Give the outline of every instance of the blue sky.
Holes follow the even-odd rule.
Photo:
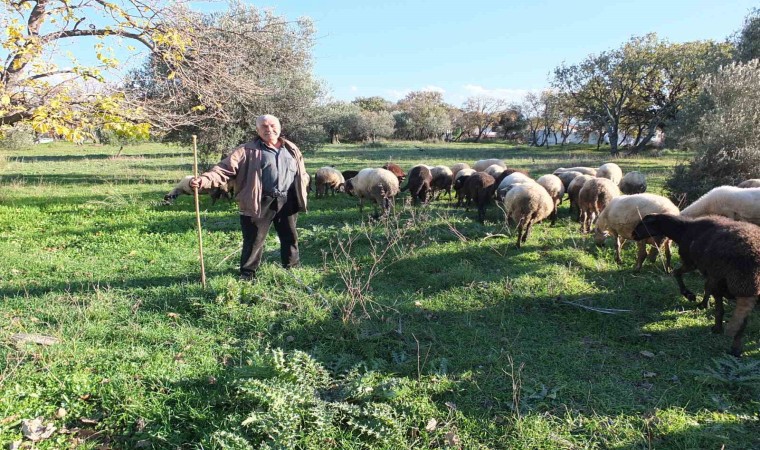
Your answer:
[[[307,16],[313,19],[317,30],[314,52],[314,75],[327,83],[334,99],[350,100],[358,96],[378,95],[395,101],[411,90],[440,90],[448,102],[458,106],[470,95],[492,95],[517,101],[525,92],[546,87],[549,72],[562,62],[578,62],[587,55],[617,47],[632,36],[655,32],[662,38],[675,42],[710,39],[722,41],[739,29],[750,9],[760,5],[757,0],[697,1],[675,0],[600,1],[515,1],[497,2],[435,1],[266,0],[254,2],[257,7],[268,7],[290,19]]]

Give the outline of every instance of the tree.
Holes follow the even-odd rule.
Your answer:
[[[722,68],[715,74],[703,77],[700,83],[704,93],[706,112],[700,119],[692,134],[682,143],[697,152],[690,164],[677,167],[672,178],[667,181],[667,188],[675,198],[686,195],[687,199],[693,201],[713,187],[720,185],[732,185],[749,178],[760,178],[760,145],[757,137],[760,133],[760,59],[754,59],[744,64],[734,63]]]
[[[473,129],[477,130],[476,142],[479,142],[487,128],[495,126],[506,107],[506,101],[497,98],[485,96],[475,96],[467,98],[462,107],[463,115],[463,124],[466,129]]]
[[[325,131],[328,135],[329,139],[332,144],[340,144],[340,136],[345,136],[352,132],[352,127],[359,121],[359,115],[362,111],[360,107],[353,103],[347,103],[338,101],[327,104],[320,108],[321,121]]]
[[[739,31],[735,39],[736,53],[736,60],[746,62],[755,59],[760,58],[760,8],[754,8],[748,15],[745,20],[742,30]]]
[[[190,134],[197,134],[202,147],[208,152],[221,151],[250,138],[255,132],[255,119],[259,114],[272,113],[281,119],[284,135],[294,140],[305,150],[315,149],[324,139],[323,123],[317,101],[322,96],[323,88],[311,75],[311,52],[314,30],[309,20],[289,21],[271,11],[261,11],[250,5],[236,3],[229,10],[199,17],[200,26],[187,49],[185,59],[168,68],[161,59],[153,58],[139,71],[133,73],[126,86],[129,98],[136,105],[150,113],[151,119],[173,139],[187,140]]]
[[[605,125],[613,155],[617,154],[621,130],[625,133],[632,127],[640,127],[639,138],[633,153],[641,150],[653,137],[657,128],[674,119],[686,100],[696,93],[698,76],[712,71],[730,58],[730,45],[703,41],[675,44],[658,40],[654,33],[641,37],[633,37],[620,48],[587,57],[583,62],[570,66],[561,65],[554,71],[554,85],[562,91],[570,95],[584,120]]]
[[[542,146],[547,138],[547,134],[543,134],[541,142],[539,142],[539,131],[544,129],[545,125],[544,114],[545,105],[543,95],[531,92],[526,95],[520,108],[524,113],[529,135],[528,141],[530,146]]]
[[[38,132],[51,132],[70,140],[78,141],[92,136],[98,127],[126,135],[147,135],[149,128],[142,110],[126,104],[124,94],[105,85],[106,76],[120,66],[111,46],[122,40],[145,48],[169,67],[184,60],[186,48],[194,29],[192,18],[181,3],[169,2],[168,6],[153,1],[133,0],[79,0],[75,2],[64,0],[0,0],[0,24],[6,32],[1,41],[0,57],[5,61],[0,70],[0,125],[11,125],[26,121]],[[94,42],[91,52],[99,61],[95,66],[80,64],[72,54],[68,65],[60,66],[55,62],[64,59],[59,45],[74,40],[84,44]]]
[[[358,114],[355,126],[355,135],[361,139],[370,141],[374,143],[379,138],[389,137],[393,134],[395,122],[393,115],[386,111],[375,111],[363,110]]]
[[[363,110],[370,111],[378,112],[383,111],[391,111],[393,104],[389,101],[379,96],[373,96],[371,97],[358,97],[351,102],[352,104],[356,105]]]
[[[397,135],[402,138],[419,139],[435,138],[444,134],[451,126],[449,111],[451,107],[444,102],[441,92],[421,91],[417,91],[408,93],[405,98],[397,103],[398,110],[404,114],[395,114]]]
[[[497,124],[503,139],[514,139],[520,136],[527,124],[525,118],[522,113],[521,107],[518,105],[512,105],[500,114]]]

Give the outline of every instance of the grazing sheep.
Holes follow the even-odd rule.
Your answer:
[[[479,160],[473,165],[473,169],[477,172],[482,172],[490,166],[493,165],[498,165],[504,168],[507,167],[503,160],[499,159],[486,159],[484,160]]]
[[[445,192],[448,194],[450,202],[452,200],[451,195],[451,189],[454,181],[452,172],[450,168],[446,166],[435,166],[430,169],[432,177],[431,188],[431,195],[434,195],[436,191],[440,191],[439,196]]]
[[[548,174],[540,177],[536,181],[539,185],[543,186],[552,198],[554,203],[554,207],[550,217],[552,226],[556,223],[558,206],[561,204],[565,191],[564,185],[559,177],[555,175]]]
[[[212,199],[212,206],[219,198],[224,197],[230,200],[234,197],[235,189],[235,185],[234,178],[227,183],[222,184],[220,187],[199,189],[199,194],[208,194]],[[194,191],[190,186],[190,182],[194,177],[191,175],[186,176],[177,183],[169,193],[165,194],[163,199],[165,204],[171,204],[175,199],[181,195],[194,195]]]
[[[452,174],[453,179],[456,180],[457,173],[461,170],[464,169],[470,169],[470,168],[469,164],[465,163],[456,163],[450,167]]]
[[[406,174],[400,166],[394,163],[390,162],[389,162],[382,166],[382,168],[390,171],[396,175],[400,184],[401,184],[406,176]]]
[[[356,176],[346,181],[345,189],[348,194],[359,198],[359,210],[362,211],[363,201],[366,197],[370,199],[375,203],[375,217],[378,217],[377,209],[377,205],[381,206],[383,210],[383,215],[386,215],[392,207],[394,198],[399,192],[398,178],[391,172],[385,169],[379,168],[367,168],[361,170]]]
[[[585,233],[589,232],[592,224],[596,218],[610,202],[611,200],[620,195],[620,191],[616,184],[611,180],[604,178],[593,178],[585,182],[578,194],[578,204],[580,211],[581,233]]]
[[[742,188],[730,186],[721,186],[713,189],[686,208],[682,210],[681,215],[688,217],[700,217],[708,215],[718,215],[739,221],[749,222],[760,226],[760,188]]]
[[[409,190],[413,201],[416,204],[428,202],[428,197],[432,191],[432,183],[433,179],[431,171],[429,167],[425,165],[417,165],[409,170],[407,185],[401,190],[404,191]]]
[[[347,171],[342,171],[341,174],[343,176],[344,180],[348,180],[354,177],[360,172],[356,170],[345,170]]]
[[[496,179],[497,178],[507,169],[497,164],[493,164],[485,169],[484,172],[487,173]]]
[[[478,209],[478,222],[484,223],[486,206],[488,202],[493,195],[495,187],[495,179],[484,172],[477,172],[467,178],[463,185],[461,192],[465,199],[468,205],[474,200]]]
[[[496,196],[497,200],[502,200],[511,187],[516,184],[521,183],[531,183],[535,181],[530,177],[521,172],[514,171],[513,173],[502,178],[497,185],[496,192]]]
[[[559,173],[573,171],[579,172],[586,175],[596,176],[597,169],[586,167],[579,166],[579,167],[564,168],[560,168],[556,169],[553,173],[554,175],[558,175]]]
[[[584,184],[595,177],[588,175],[579,175],[572,180],[569,185],[566,191],[569,199],[570,205],[569,209],[570,209],[571,216],[575,216],[580,220],[580,210],[578,204],[578,199],[579,193]],[[577,216],[574,214],[577,210]]]
[[[566,171],[568,172],[555,173],[553,174],[559,177],[562,182],[566,192],[568,191],[569,185],[572,181],[574,179],[578,176],[583,175],[581,172],[573,171]]]
[[[760,297],[760,227],[749,223],[733,221],[719,216],[709,216],[696,219],[666,214],[653,214],[645,217],[634,230],[633,237],[639,239],[659,235],[667,236],[678,244],[682,264],[674,272],[681,294],[692,301],[696,301],[696,296],[684,286],[682,274],[698,269],[705,279],[705,292],[701,307],[706,307],[710,296],[714,296],[716,305],[715,324],[712,330],[717,333],[723,331],[723,297],[736,298],[737,304],[733,315],[726,326],[727,335],[734,337],[729,352],[735,356],[740,356],[742,351],[742,337],[749,315]]]
[[[476,173],[474,169],[465,168],[467,169],[462,169],[455,175],[454,180],[453,186],[456,196],[458,200],[457,207],[461,206],[462,200],[461,190],[465,182],[472,174]]]
[[[520,248],[522,243],[525,243],[530,232],[532,225],[550,216],[554,206],[554,202],[546,190],[540,184],[533,182],[515,184],[505,195],[503,202],[507,217],[517,223],[518,228],[517,239],[517,247]]]
[[[637,194],[646,192],[647,186],[646,178],[643,173],[636,171],[632,171],[625,174],[619,183],[619,187],[622,193],[628,195]]]
[[[622,265],[621,248],[625,240],[633,240],[633,231],[646,215],[657,213],[678,215],[680,210],[668,199],[658,195],[644,193],[631,195],[622,195],[613,199],[599,215],[596,222],[594,241],[598,246],[602,246],[607,236],[615,237],[616,262]],[[671,271],[671,261],[670,240],[663,236],[653,236],[637,242],[638,251],[635,271],[640,270],[647,255],[646,245],[650,243],[652,247],[649,252],[649,260],[654,261],[658,252],[658,248],[664,248],[666,263],[666,270]]]
[[[760,179],[749,179],[740,183],[737,187],[742,188],[756,188],[760,187]]]
[[[619,184],[623,177],[623,174],[621,169],[617,164],[613,163],[605,163],[598,168],[596,172],[596,177],[601,178],[605,178],[611,180],[615,185]]]
[[[317,170],[315,175],[316,193],[317,198],[326,196],[328,189],[332,191],[333,196],[337,190],[339,192],[344,192],[345,188],[345,180],[342,174],[336,169],[328,165]]]

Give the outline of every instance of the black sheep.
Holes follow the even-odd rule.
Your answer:
[[[466,179],[462,187],[460,193],[464,198],[468,206],[474,200],[478,209],[478,221],[484,223],[486,205],[493,196],[496,186],[494,177],[484,172],[477,172]]]
[[[681,265],[673,271],[681,293],[690,300],[695,301],[696,297],[683,283],[682,274],[698,269],[705,278],[705,295],[700,307],[707,307],[710,295],[715,298],[716,310],[714,332],[718,333],[723,330],[723,298],[736,298],[737,306],[726,328],[726,332],[734,338],[729,352],[738,357],[743,349],[741,340],[748,318],[760,295],[760,227],[751,223],[734,221],[720,216],[709,216],[696,219],[665,214],[652,214],[646,216],[633,232],[633,239],[638,240],[653,236],[666,236],[678,244]]]
[[[409,190],[414,203],[417,204],[420,202],[426,203],[431,192],[432,174],[428,166],[422,165],[418,165],[409,170],[408,177],[408,183],[401,191]]]

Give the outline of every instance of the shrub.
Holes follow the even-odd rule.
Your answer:
[[[684,196],[687,202],[693,201],[713,187],[721,185],[734,185],[748,178],[756,178],[760,176],[760,145],[757,141],[757,136],[760,131],[760,92],[757,88],[760,84],[760,60],[755,59],[745,64],[737,63],[724,67],[718,73],[705,77],[701,83],[710,108],[700,118],[696,127],[682,141],[682,145],[696,150],[696,156],[687,164],[677,167],[666,186],[675,201]]]
[[[20,123],[13,126],[0,129],[0,148],[11,150],[20,150],[31,147],[34,143],[35,135],[31,125]]]

